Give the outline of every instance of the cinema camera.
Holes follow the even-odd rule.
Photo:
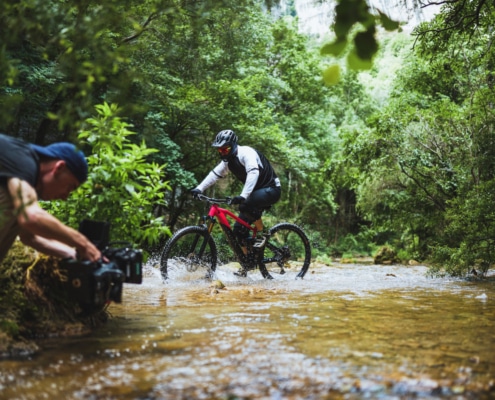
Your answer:
[[[60,265],[60,269],[65,270],[67,278],[66,286],[69,298],[78,302],[84,310],[95,310],[100,308],[111,301],[118,303],[122,302],[122,295],[123,283],[142,284],[142,264],[143,258],[142,251],[135,249],[127,242],[109,242],[109,236],[110,224],[106,222],[84,220],[80,223],[79,230],[99,248],[103,255],[108,261],[91,262],[72,259],[63,260]],[[121,247],[111,247],[117,245]]]

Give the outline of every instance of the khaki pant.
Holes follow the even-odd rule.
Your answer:
[[[0,263],[8,252],[20,230],[15,216],[12,211],[13,207],[12,200],[6,187],[0,187]]]

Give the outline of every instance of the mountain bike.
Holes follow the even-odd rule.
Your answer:
[[[297,225],[286,222],[279,223],[268,229],[266,233],[262,233],[258,221],[250,225],[231,211],[219,205],[231,205],[231,198],[216,199],[200,194],[196,198],[211,205],[208,214],[202,217],[199,224],[182,228],[173,234],[166,243],[161,254],[160,265],[161,274],[164,280],[184,279],[213,278],[218,265],[227,264],[229,260],[223,260],[216,242],[212,235],[213,228],[218,222],[226,239],[226,245],[230,248],[235,260],[240,264],[241,269],[235,274],[245,278],[248,272],[258,269],[265,279],[274,279],[272,274],[277,273],[281,275],[286,273],[295,274],[295,278],[302,279],[308,271],[311,260],[311,247],[308,238],[303,230]],[[241,243],[230,224],[233,219],[249,230],[249,237]]]

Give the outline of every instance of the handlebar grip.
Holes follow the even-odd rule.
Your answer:
[[[195,197],[195,199],[202,201],[206,201],[207,202],[220,204],[223,203],[230,205],[231,205],[232,197],[227,197],[222,199],[212,198],[209,197],[201,193],[201,194],[198,193]]]

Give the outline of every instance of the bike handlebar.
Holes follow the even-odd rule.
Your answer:
[[[231,197],[221,198],[211,198],[202,194],[198,194],[195,198],[201,201],[205,201],[212,204],[224,204],[231,205],[232,198]]]

